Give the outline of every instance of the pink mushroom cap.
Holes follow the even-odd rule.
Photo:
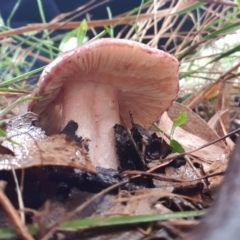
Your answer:
[[[131,113],[135,122],[147,128],[157,121],[164,111],[168,109],[177,95],[179,88],[178,74],[179,64],[178,60],[168,53],[131,40],[115,39],[108,39],[106,38],[88,42],[74,49],[64,53],[59,56],[45,68],[40,78],[37,86],[31,96],[46,96],[42,99],[29,102],[28,110],[40,115],[40,125],[48,134],[59,133],[66,125],[68,121],[73,120],[78,123],[79,127],[77,135],[90,138],[90,156],[95,166],[118,168],[118,160],[116,155],[113,126],[117,123],[120,124],[126,124],[129,128],[131,125],[129,114]]]

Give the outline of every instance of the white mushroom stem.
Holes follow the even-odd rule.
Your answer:
[[[91,140],[89,148],[90,148],[89,154],[92,161],[95,166],[101,166],[101,167],[117,169],[118,165],[118,160],[116,152],[114,133],[113,125],[121,123],[120,122],[118,100],[118,90],[110,85],[97,83],[86,81],[81,81],[71,80],[71,83],[64,84],[63,97],[64,97],[63,104],[63,116],[61,126],[62,130],[66,126],[69,121],[73,120],[79,124],[78,129],[76,134],[84,138],[88,138]]]

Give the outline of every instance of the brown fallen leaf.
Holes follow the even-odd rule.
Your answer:
[[[190,151],[194,150],[210,142],[197,136],[196,135],[186,131],[180,127],[177,127],[175,131],[173,137],[174,139],[180,143],[187,152]],[[190,155],[203,159],[208,162],[210,163],[216,160],[221,159],[226,156],[225,155],[225,149],[220,147],[217,144],[213,144],[206,147],[197,151],[195,151]],[[169,134],[170,131],[172,127],[173,122],[172,121],[169,117],[167,112],[165,112],[162,116],[160,121],[159,126],[162,130],[168,134]],[[194,127],[197,128],[197,125]]]
[[[0,170],[10,170],[12,167],[16,169],[23,168],[27,168],[35,166],[45,166],[49,165],[60,166],[69,166],[75,168],[77,168],[94,173],[96,172],[94,167],[91,162],[89,158],[87,150],[88,140],[84,140],[80,143],[76,143],[70,140],[66,135],[62,134],[54,135],[49,137],[41,138],[36,140],[28,141],[22,144],[13,144],[9,142],[5,142],[12,150],[15,154],[15,156],[0,155]]]
[[[204,171],[206,175],[215,173],[219,172],[223,172],[227,169],[228,161],[227,159],[223,159],[223,160],[213,162],[210,166],[203,165],[203,171]],[[218,188],[221,183],[223,179],[223,176],[221,175],[217,176],[216,176],[209,178],[208,179],[209,184],[208,189],[213,192]]]
[[[189,109],[178,103],[174,103],[174,104],[169,110],[169,111],[164,113],[162,117],[159,125],[161,129],[167,133],[169,133],[172,126],[172,121],[177,118],[180,112],[187,112],[187,121],[180,127],[176,128],[173,137],[176,140],[183,146],[186,152],[191,151],[198,148],[219,138],[219,137],[214,130],[212,130],[210,126],[196,114]],[[203,161],[199,162],[204,170],[206,175],[210,173],[210,169],[215,166],[215,161],[217,165],[217,163],[223,161],[227,162],[227,158],[228,154],[226,144],[222,141],[212,144],[204,148],[193,152],[189,155],[202,159]],[[210,184],[209,189],[212,190],[221,182],[221,177],[215,176],[210,178]]]
[[[198,115],[192,111],[192,110],[180,103],[174,102],[172,106],[170,107],[168,111],[168,115],[169,117],[172,121],[176,119],[180,113],[180,112],[184,112],[187,114],[187,118],[186,122],[182,125],[181,124],[181,128],[188,132],[193,134],[209,142],[211,142],[221,137],[209,126],[207,122],[206,122]],[[223,141],[220,141],[215,144],[216,145],[223,148],[227,147]]]
[[[220,81],[221,79],[213,83],[210,83],[205,87],[201,90],[192,95],[183,102],[184,105],[192,109],[193,108],[199,105],[202,101],[206,99],[210,99],[219,91],[222,86],[223,83]]]
[[[165,168],[165,172],[164,176],[166,177],[173,178],[180,181],[172,182],[173,181],[155,180],[155,184],[156,184],[158,188],[162,188],[171,187],[175,188],[180,187],[186,187],[194,185],[202,181],[198,179],[200,177],[196,174],[196,170],[201,177],[201,173],[199,169],[195,169],[195,171],[191,168],[188,166],[185,165],[178,168],[173,168],[175,167],[168,166]],[[185,180],[192,180],[191,182]],[[196,178],[196,181],[193,180],[195,180]]]
[[[222,137],[223,136],[227,134],[229,130],[227,132],[222,120],[229,121],[227,120],[229,117],[229,109],[224,109],[226,110],[220,110],[216,112],[208,122],[208,124],[212,129],[216,129]],[[229,137],[225,139],[227,145],[226,150],[229,152],[231,152],[233,149],[235,145],[233,141],[232,141],[230,137]],[[230,124],[229,125],[230,127]]]
[[[228,110],[231,108],[231,98],[232,94],[231,94],[233,87],[233,83],[231,82],[223,82],[215,103],[215,112],[221,111]],[[219,124],[215,127],[215,129],[219,136],[223,136],[230,132],[230,113],[231,112],[227,111],[222,115],[221,119],[222,123],[222,127],[221,124]]]
[[[111,201],[112,205],[110,209],[109,209],[100,215],[109,216],[125,216],[123,215],[129,216],[138,215],[151,214],[155,214],[160,213],[162,214],[171,212],[171,210],[165,207],[159,202],[157,201],[161,198],[169,194],[161,189],[154,188],[156,189],[146,189],[136,190],[133,195],[129,193],[123,191],[119,193],[119,195],[114,197]]]
[[[12,118],[7,125],[6,134],[13,141],[5,140],[1,145],[14,153],[14,156],[10,155],[0,154],[0,170],[9,170],[12,168],[16,169],[50,165],[55,166],[68,166],[81,169],[92,173],[96,173],[95,168],[92,164],[89,158],[87,149],[88,147],[88,141],[87,139],[77,143],[71,140],[64,134],[58,134],[47,137],[41,128],[36,127],[34,123],[38,122],[39,118],[36,114],[29,112],[26,114]]]

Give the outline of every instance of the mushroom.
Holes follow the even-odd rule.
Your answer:
[[[95,166],[117,169],[118,165],[118,159],[116,155],[114,132],[113,125],[122,123],[130,128],[131,124],[129,114],[132,113],[135,122],[147,128],[157,121],[163,112],[168,109],[177,95],[179,87],[178,78],[178,72],[179,64],[176,58],[165,52],[131,40],[115,39],[110,39],[106,38],[88,42],[74,49],[64,53],[59,56],[45,68],[35,89],[32,94],[33,97],[40,96],[45,96],[43,99],[30,101],[28,105],[28,110],[40,115],[40,126],[45,130],[47,134],[59,133],[71,119],[77,122],[79,126],[76,135],[91,139],[89,149],[89,154],[92,161]]]

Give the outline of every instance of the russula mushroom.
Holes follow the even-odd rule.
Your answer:
[[[124,123],[129,127],[131,126],[129,112],[133,115],[134,121],[144,127],[148,127],[160,118],[162,113],[170,106],[177,95],[179,86],[178,79],[178,72],[179,64],[176,58],[165,52],[131,40],[111,39],[106,38],[89,42],[74,49],[62,54],[46,67],[42,74],[35,90],[33,91],[32,96],[46,96],[42,99],[37,101],[31,101],[28,106],[28,110],[40,115],[40,126],[49,134],[60,132],[71,119],[78,123],[79,127],[76,134],[83,137],[91,139],[90,146],[90,157],[94,165],[103,167],[116,169],[118,166],[118,160],[116,154],[113,125]]]

